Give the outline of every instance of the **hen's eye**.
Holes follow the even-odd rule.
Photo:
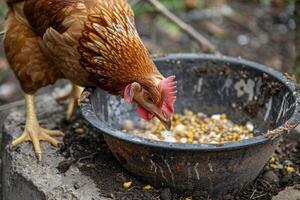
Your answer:
[[[151,97],[147,97],[147,101],[149,102],[153,102],[153,99]]]

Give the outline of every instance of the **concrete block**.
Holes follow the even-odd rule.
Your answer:
[[[66,173],[60,173],[57,168],[59,162],[64,160],[63,156],[59,153],[57,148],[52,147],[50,144],[42,143],[43,159],[42,163],[37,163],[31,143],[26,143],[18,146],[16,150],[10,150],[8,146],[12,139],[18,137],[22,132],[24,126],[25,118],[24,108],[19,110],[10,114],[6,119],[3,126],[2,157],[2,172],[3,200],[61,200],[102,200],[108,198],[101,197],[100,192],[91,178],[82,174],[76,166],[72,166]],[[65,108],[62,106],[57,104],[53,98],[46,95],[41,102],[37,102],[38,117],[40,122],[43,127],[51,129],[56,128],[56,124],[62,120],[64,116]]]

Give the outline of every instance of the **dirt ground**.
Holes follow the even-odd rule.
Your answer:
[[[122,168],[114,158],[108,147],[103,139],[102,135],[78,114],[71,122],[65,122],[61,124],[62,129],[66,134],[60,152],[65,156],[66,160],[60,163],[59,168],[61,172],[67,171],[70,166],[75,163],[84,173],[93,179],[100,191],[102,196],[109,197],[113,199],[132,200],[151,199],[174,200],[184,199],[191,196],[195,199],[203,200],[211,199],[208,195],[195,193],[193,194],[177,194],[176,191],[172,191],[168,188],[152,188],[148,190],[142,189],[147,183],[141,181]],[[271,161],[265,167],[256,181],[245,188],[241,191],[233,191],[224,197],[224,199],[248,200],[249,199],[266,200],[270,199],[288,186],[292,186],[299,190],[300,180],[300,137],[294,135],[281,141]],[[128,189],[123,189],[123,183],[132,181],[132,186]],[[291,167],[295,170],[289,174],[286,169],[287,165]]]

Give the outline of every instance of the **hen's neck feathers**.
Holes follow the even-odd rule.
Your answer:
[[[79,50],[81,54],[80,63],[92,76],[100,87],[114,94],[121,95],[126,85],[135,81],[141,83],[141,84],[146,83],[150,88],[158,85],[157,81],[163,78],[152,61],[135,28],[133,14],[128,4],[124,1],[119,1],[115,4],[112,0],[111,3],[105,3],[99,13],[88,16],[80,40],[80,45]]]

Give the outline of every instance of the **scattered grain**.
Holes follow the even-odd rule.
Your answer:
[[[149,190],[152,189],[152,186],[150,185],[146,185],[142,188],[145,190]]]
[[[124,182],[123,184],[123,188],[128,189],[132,186],[132,181],[127,181],[129,182]]]

